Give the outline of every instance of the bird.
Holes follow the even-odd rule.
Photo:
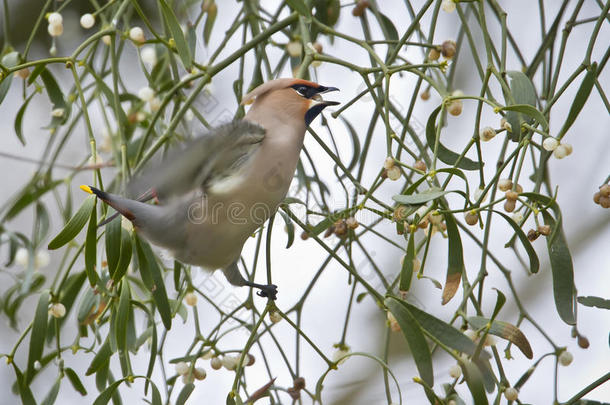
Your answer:
[[[273,215],[285,197],[294,176],[307,127],[327,106],[338,105],[340,102],[323,100],[322,94],[340,89],[333,87],[327,87],[304,79],[280,78],[263,83],[244,96],[241,105],[252,105],[243,118],[217,127],[172,151],[160,163],[152,164],[130,180],[126,188],[126,196],[112,194],[91,186],[80,186],[83,190],[96,196],[131,222],[136,232],[151,243],[168,251],[177,260],[183,263],[198,266],[207,271],[221,270],[231,285],[255,288],[259,296],[275,300],[277,296],[277,286],[273,284],[258,284],[244,278],[237,267],[245,241]],[[154,198],[158,204],[152,204],[145,202]]]

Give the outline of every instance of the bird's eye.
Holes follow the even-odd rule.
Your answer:
[[[305,86],[299,86],[295,89],[298,94],[304,97],[306,97],[307,92],[308,88]]]

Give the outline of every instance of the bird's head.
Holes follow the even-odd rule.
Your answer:
[[[242,104],[249,104],[254,103],[252,108],[266,108],[290,118],[298,119],[303,121],[308,126],[318,114],[319,115],[324,108],[330,105],[336,105],[340,102],[324,100],[322,94],[332,91],[337,91],[338,89],[334,87],[326,87],[313,82],[301,79],[284,78],[270,81],[259,86],[242,98]]]

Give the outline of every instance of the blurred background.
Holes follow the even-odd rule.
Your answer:
[[[610,212],[593,203],[593,195],[610,172],[610,116],[595,88],[565,139],[573,145],[573,154],[562,160],[550,159],[550,181],[557,186],[565,232],[573,257],[578,295],[608,297],[610,282]],[[590,341],[588,350],[580,349],[555,311],[546,245],[542,238],[533,244],[541,259],[541,272],[530,277],[510,249],[503,249],[513,231],[500,221],[492,230],[490,249],[512,273],[521,301],[550,337],[575,355],[572,365],[558,369],[558,400],[569,398],[610,369],[610,312],[578,305],[578,331]],[[24,100],[21,80],[15,80],[0,108],[0,122],[4,122],[0,145],[0,204],[6,204],[29,180],[47,144],[49,131],[43,128],[51,118],[51,105],[46,97],[34,96],[23,121],[24,147],[14,134],[13,123]],[[352,290],[346,270],[331,260],[311,292],[303,311],[301,328],[330,358],[338,350],[332,346],[340,341]],[[272,258],[274,283],[279,286],[278,307],[285,311],[297,302],[327,255],[315,241],[298,238],[290,249],[285,249],[286,235],[278,216],[274,225]],[[387,404],[381,367],[369,358],[353,356],[324,380],[323,402],[330,404]],[[541,42],[541,19],[548,29],[561,4],[554,1],[543,2],[546,15],[541,16],[531,1],[499,1],[508,14],[507,24],[526,61],[532,60]],[[386,315],[367,297],[352,306],[345,342],[353,352],[365,352],[381,357],[386,343]],[[231,85],[240,67],[235,62],[215,77],[198,100],[201,114],[212,124],[231,119],[238,106]],[[400,385],[403,403],[425,403],[423,390],[411,380],[418,374],[401,332],[390,334],[389,364]],[[5,0],[1,15],[8,14],[11,42],[20,52],[39,13],[42,1]],[[279,386],[291,387],[292,379],[274,342],[267,335],[259,342],[269,348],[266,366],[254,350],[257,362],[246,374],[250,391],[268,382],[267,365]],[[342,89],[332,99],[346,103],[365,88],[359,75],[340,66],[324,63],[312,70],[314,82]],[[208,373],[207,379],[197,385],[188,403],[224,403],[234,379],[233,371],[211,369],[206,361],[199,361]],[[93,9],[88,1],[72,1],[62,12],[65,32],[56,42],[58,56],[69,55],[91,32],[83,30],[78,23],[80,15]],[[231,308],[246,297],[247,292],[229,286],[219,272],[209,275],[193,270],[194,282],[223,308]],[[543,361],[518,396],[523,403],[552,403],[554,363],[550,358]],[[414,281],[408,300],[445,321],[451,317],[459,300],[440,306],[441,291],[425,279]],[[239,2],[218,2],[218,17],[207,48],[202,42],[201,25],[197,32],[196,61],[205,64],[234,18]],[[561,84],[581,63],[594,23],[575,25],[569,38],[559,80]],[[462,116],[450,118],[442,136],[446,145],[458,151],[471,136],[477,103],[465,101]],[[363,240],[380,271],[387,275],[399,273],[402,252],[372,235]],[[193,336],[192,315],[184,324],[177,318],[167,336],[165,359],[170,374],[174,372],[169,360],[183,355]],[[453,84],[466,94],[479,94],[481,81],[475,73],[469,46],[462,46]],[[120,63],[122,78],[134,94],[147,85],[135,46],[128,42]],[[368,55],[359,47],[342,40],[319,36],[325,54],[362,66],[369,66]],[[0,331],[0,352],[8,353],[32,317],[36,299],[35,295],[24,302],[16,329],[10,327],[4,314]],[[91,153],[88,138],[81,121],[57,161],[67,166],[77,166]],[[491,263],[486,284],[487,304],[494,305],[494,287],[506,292],[508,301],[499,318],[514,324],[519,315],[501,273]],[[326,365],[312,348],[300,340],[300,372],[312,392]],[[446,241],[438,236],[432,241],[425,275],[443,281],[446,268]],[[385,130],[379,122],[380,142],[372,142],[362,184],[372,183],[386,156]],[[364,96],[342,114],[364,138],[374,103]],[[405,72],[392,80],[391,96],[394,103],[407,111],[417,78]],[[344,163],[350,159],[353,146],[345,126],[326,111],[325,115]],[[424,140],[424,126],[431,112],[442,100],[433,90],[428,101],[417,100],[411,124]],[[456,13],[440,12],[433,43],[455,38],[461,24]],[[378,2],[379,9],[391,19],[400,34],[412,19],[401,1]],[[351,15],[353,2],[341,2],[343,8],[335,30],[360,38],[363,32],[359,20]],[[561,128],[578,87],[579,79],[563,95],[551,114],[550,130]],[[296,350],[294,329],[285,321],[274,326],[275,335],[289,360],[294,363]],[[321,175],[333,173],[334,163],[311,136],[304,142]],[[502,360],[508,380],[514,383],[533,364],[513,347],[513,360]],[[82,378],[89,393],[85,400],[66,383],[58,393],[61,403],[92,402],[97,392],[93,378]],[[17,403],[18,397],[9,392],[15,378],[11,366],[0,367],[0,404]],[[532,345],[535,358],[553,350],[539,332],[526,322],[520,327]],[[447,372],[455,360],[438,350],[434,357],[435,379],[439,385],[453,381]],[[48,57],[51,41],[43,23],[33,43],[29,60]],[[467,273],[473,278],[479,266],[481,249],[468,238],[463,238]],[[51,366],[33,381],[32,389],[38,400],[44,396],[58,375]],[[344,191],[333,176],[328,176],[329,207],[339,209],[345,206]],[[578,18],[598,17],[603,1],[569,2],[567,17],[576,6],[582,7]],[[3,226],[28,234],[33,225],[32,207]],[[501,142],[483,144],[486,176],[492,177]],[[606,22],[601,28],[591,60],[597,61],[606,53],[610,37],[610,27]],[[369,257],[355,252],[354,261],[358,271],[374,283],[376,279]],[[65,353],[65,362],[83,374],[93,355]],[[225,337],[223,346],[239,350],[250,336],[244,328]],[[75,187],[90,180],[91,172],[81,172],[74,176],[72,199],[77,208],[86,196]],[[13,284],[18,263],[0,269],[0,295]],[[137,382],[131,388],[120,387],[125,403],[141,403],[143,383]],[[63,89],[72,86],[71,73],[60,65],[51,68]],[[218,322],[217,315],[206,317],[206,303],[199,306],[201,330],[210,330]],[[385,182],[376,197],[388,202],[400,190],[397,184]],[[90,111],[98,145],[103,137],[104,119],[99,112]],[[388,220],[375,229],[404,246],[404,239],[395,235],[395,226]],[[60,259],[58,252],[50,252],[50,263],[40,270],[51,281]],[[586,396],[590,399],[606,401],[610,398],[610,384],[605,384]],[[64,226],[60,211],[51,209],[51,238]],[[400,54],[416,64],[423,60],[420,48],[407,47]],[[149,356],[143,350],[133,358],[133,370],[145,371]],[[498,127],[499,116],[486,108],[480,124]],[[311,126],[329,145],[332,141],[318,118]],[[256,240],[252,239],[243,251],[244,260],[251,264]],[[267,46],[268,55],[276,61],[284,53],[283,46]],[[519,60],[509,52],[507,70],[521,70]],[[154,2],[140,2],[145,12],[157,17]],[[71,340],[77,325],[68,321],[64,339]],[[493,38],[500,40],[500,24],[487,27]],[[28,352],[25,345],[17,352],[16,361],[24,363]],[[482,55],[484,44],[478,30],[472,33]],[[472,398],[462,383],[455,388],[467,401]],[[224,56],[240,46],[238,38],[230,41]],[[609,75],[603,74],[598,78],[603,89],[608,89]],[[104,179],[113,179],[115,168],[102,169]],[[376,219],[362,212],[358,220],[364,224]],[[255,59],[248,57],[244,69],[254,69]],[[422,18],[422,27],[430,26],[430,12]],[[286,35],[273,35],[276,43],[286,43]],[[52,195],[43,198],[50,208],[56,205]],[[5,264],[8,251],[0,248],[0,262]],[[382,38],[381,29],[373,25],[372,36]],[[390,381],[394,402],[398,403],[396,386]],[[470,180],[471,191],[479,185],[476,175]],[[293,74],[288,67],[278,75],[286,78]],[[526,159],[523,173],[531,172],[531,162]],[[498,338],[498,351],[503,351],[507,343]],[[298,198],[301,191],[295,186],[291,195]],[[118,364],[113,364],[115,376],[120,375]],[[424,2],[413,2],[417,11]],[[265,266],[264,257],[259,257],[259,266]],[[102,159],[109,160],[113,156],[102,153]],[[262,310],[263,299],[254,301]],[[533,78],[538,90],[540,77]],[[156,371],[154,379],[164,378]]]

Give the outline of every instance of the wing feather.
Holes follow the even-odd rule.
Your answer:
[[[148,166],[143,172],[132,179],[128,185],[128,194],[132,196],[138,196],[153,190],[161,201],[181,196],[199,189],[204,190],[209,185],[231,175],[247,162],[252,153],[259,147],[265,135],[265,130],[261,126],[244,120],[240,120],[219,126],[208,133],[188,142],[182,147],[170,152],[162,161]]]

